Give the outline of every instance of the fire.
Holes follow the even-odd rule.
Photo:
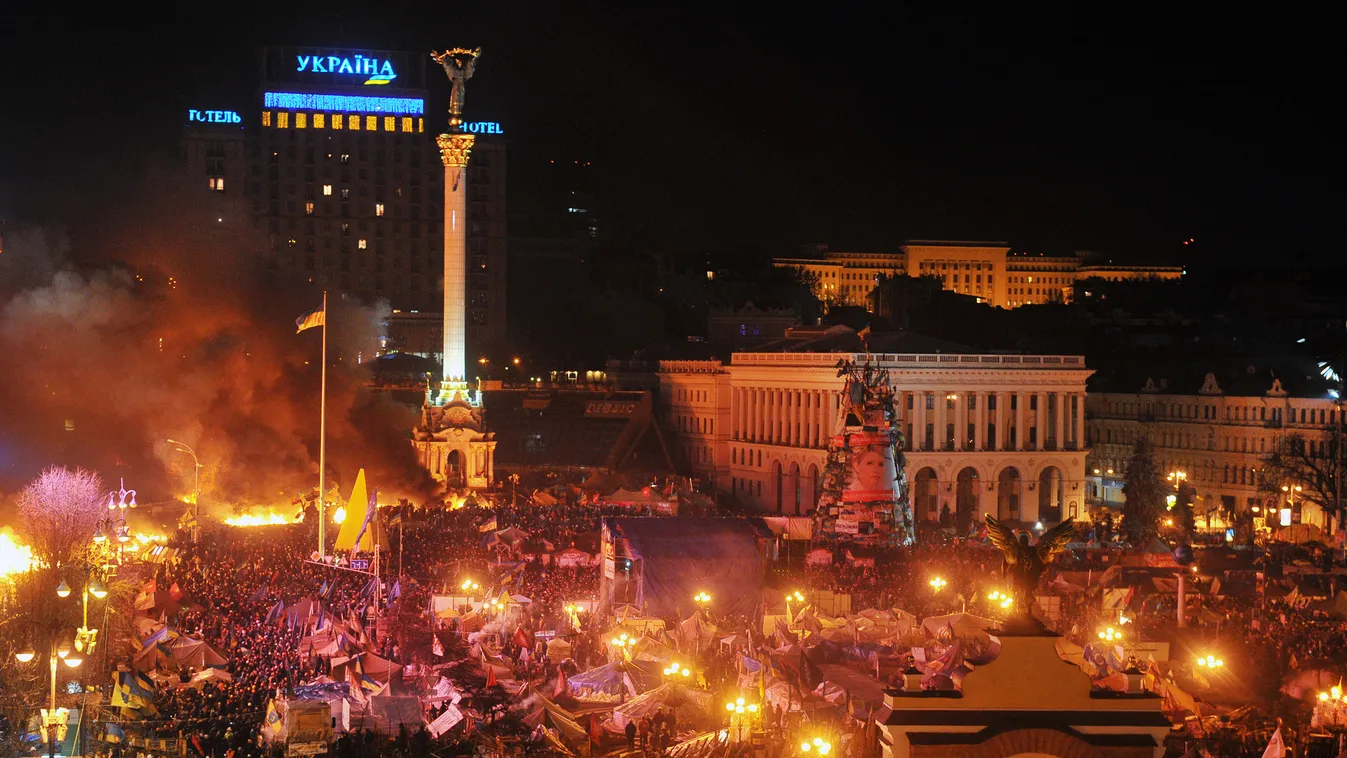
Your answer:
[[[235,517],[231,517],[224,519],[227,525],[238,527],[252,527],[276,525],[284,525],[296,523],[293,519],[273,511],[265,514],[247,514]]]
[[[332,519],[334,524],[343,524],[346,518],[346,510],[344,506],[340,506],[335,509]]]
[[[0,532],[0,576],[7,576],[12,574],[25,573],[34,567],[35,563],[31,548],[16,542],[8,529]]]

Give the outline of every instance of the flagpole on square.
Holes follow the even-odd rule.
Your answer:
[[[325,438],[327,351],[327,332],[326,323],[327,293],[324,289],[322,311],[323,315],[322,324],[322,330],[320,406],[320,449],[318,497],[318,551],[320,560],[325,559]]]

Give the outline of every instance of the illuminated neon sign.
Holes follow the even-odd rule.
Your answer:
[[[312,56],[296,55],[298,65],[296,71],[300,72],[356,75],[368,77],[364,84],[369,85],[386,85],[397,77],[389,60],[357,54],[351,57],[329,56]]]
[[[503,129],[500,123],[492,122],[472,122],[461,125],[464,131],[475,134],[503,134]]]
[[[394,115],[424,115],[424,101],[419,98],[407,98],[298,93],[265,92],[264,97],[264,107],[291,110],[308,110],[353,113],[380,113]]]
[[[235,111],[189,109],[189,113],[188,117],[190,122],[215,123],[224,123],[237,124],[242,122],[240,115]]]

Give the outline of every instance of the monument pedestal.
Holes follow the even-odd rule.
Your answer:
[[[413,432],[413,442],[420,464],[438,481],[452,488],[486,489],[494,483],[494,452],[496,444],[493,434],[485,429],[485,413],[479,393],[446,381],[439,391],[428,390],[420,422]]]
[[[1058,636],[1031,617],[1010,618],[995,635],[1002,645],[996,658],[965,675],[960,691],[886,690],[883,707],[876,713],[883,758],[1007,758],[1012,755],[1039,758],[1161,758],[1171,722],[1163,715],[1161,697],[1149,692],[1131,693],[1095,692],[1088,675],[1057,653]]]

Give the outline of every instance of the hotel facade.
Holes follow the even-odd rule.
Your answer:
[[[885,276],[938,277],[946,290],[974,297],[993,306],[1008,307],[1055,302],[1072,302],[1077,282],[1096,277],[1112,281],[1148,279],[1181,279],[1183,267],[1103,265],[1092,265],[1088,252],[1066,257],[1011,252],[1011,247],[1005,242],[915,241],[901,246],[898,253],[867,253],[822,251],[811,257],[777,258],[772,262],[776,267],[797,269],[811,276],[815,296],[825,302],[873,309],[871,294]]]
[[[797,351],[735,352],[729,361],[660,361],[659,370],[661,424],[673,434],[691,472],[754,509],[797,516],[809,513],[819,500],[828,442],[839,426],[839,394],[844,382],[835,368],[839,360],[869,361],[887,372],[898,391],[899,425],[906,441],[906,473],[916,518],[936,521],[944,507],[1031,524],[1083,515],[1085,506],[1085,382],[1091,373],[1080,356],[923,353],[814,352],[803,346]]]

